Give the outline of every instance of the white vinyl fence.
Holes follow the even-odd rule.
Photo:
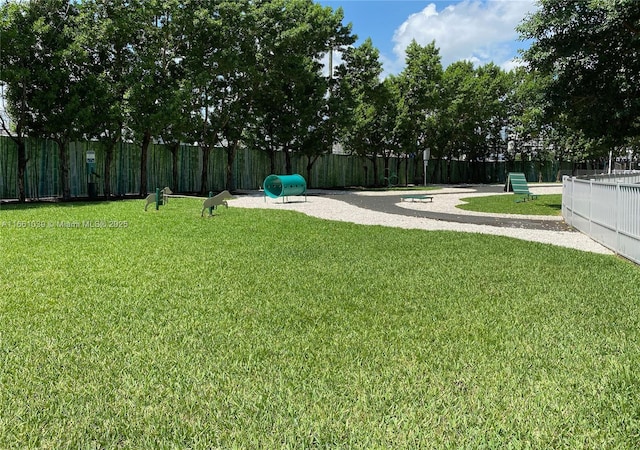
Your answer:
[[[614,181],[597,179],[585,180],[568,177],[563,178],[562,213],[565,221],[569,224],[620,255],[640,264],[640,183],[640,177],[624,178],[624,184],[618,179]]]

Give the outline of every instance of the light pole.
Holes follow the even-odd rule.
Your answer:
[[[428,148],[423,151],[423,156],[424,176],[424,185],[426,188],[427,184],[427,173],[428,163],[430,156],[430,149]]]

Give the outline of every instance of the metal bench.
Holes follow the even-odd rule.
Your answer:
[[[433,200],[433,196],[424,194],[414,194],[412,195],[402,195],[401,197],[401,201],[405,201],[411,200],[412,202],[418,200],[422,201],[423,200],[429,200],[431,203]]]

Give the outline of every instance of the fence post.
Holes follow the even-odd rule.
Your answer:
[[[573,226],[573,178],[564,175],[562,179],[563,183],[562,198],[562,214],[564,219],[568,225]]]
[[[616,253],[618,253],[621,247],[620,236],[620,228],[622,209],[620,203],[621,199],[620,190],[620,184],[618,181],[616,184],[616,198],[615,202],[616,208],[615,222],[616,242]]]
[[[575,177],[571,177],[571,195],[570,199],[571,205],[571,226],[574,226],[575,221],[574,218],[575,211],[574,207],[575,189]]]

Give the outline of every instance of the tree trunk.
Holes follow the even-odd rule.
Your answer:
[[[439,156],[436,160],[435,166],[434,168],[432,184],[437,184],[442,183],[442,161],[443,161],[441,156]]]
[[[419,160],[423,163],[419,164],[416,158],[414,166],[413,167],[413,180],[422,179],[423,179],[423,184],[426,184],[426,178],[424,178],[424,160],[422,159]]]
[[[147,180],[147,174],[148,148],[150,144],[151,140],[151,133],[148,129],[144,133],[141,146],[141,155],[140,178],[140,195],[142,198],[146,197],[148,191]]]
[[[383,156],[383,177],[380,181],[380,182],[382,186],[387,187],[391,185],[391,177],[390,156],[384,155]]]
[[[375,156],[371,158],[367,158],[372,162],[373,174],[373,186],[377,186],[379,182],[378,169],[376,162],[376,158]]]
[[[556,180],[557,182],[561,182],[562,180],[562,167],[563,157],[561,153],[558,159],[558,169],[556,175]]]
[[[285,154],[285,174],[291,174],[293,173],[292,169],[291,152],[287,149],[286,148],[284,152]]]
[[[202,167],[201,178],[200,195],[206,195],[208,194],[207,190],[208,186],[208,167],[211,148],[207,145],[201,146],[202,154]]]
[[[404,182],[405,187],[408,187],[409,183],[409,163],[410,159],[409,159],[408,155],[404,158],[405,160],[405,184]]]
[[[180,142],[175,142],[177,143],[173,143],[169,146],[172,156],[172,187],[176,192],[180,192],[178,177],[179,177],[178,172],[178,153],[180,146]]]
[[[311,182],[312,168],[315,162],[318,160],[319,156],[308,156],[308,162],[306,167],[306,171],[307,179],[306,178],[307,184],[307,188],[311,188]]]
[[[383,157],[384,169],[384,175],[385,177],[389,177],[391,176],[390,167],[390,158],[389,156],[385,156]]]
[[[111,167],[114,153],[115,143],[109,142],[105,149],[104,175],[104,195],[107,200],[109,200],[111,196]]]
[[[225,188],[229,191],[233,191],[235,188],[235,182],[233,172],[233,166],[235,159],[238,145],[238,141],[235,141],[229,145],[226,150],[227,152],[226,178]]]
[[[67,142],[63,139],[57,139],[54,141],[58,144],[59,162],[59,186],[63,201],[71,198],[70,192],[69,177],[69,161],[67,149]]]
[[[26,152],[26,142],[22,139],[14,139],[17,145],[18,167],[17,179],[18,189],[18,201],[23,204],[26,200],[25,178],[26,168],[28,160]]]
[[[270,166],[270,174],[276,174],[276,153],[274,149],[270,148],[269,152]]]

